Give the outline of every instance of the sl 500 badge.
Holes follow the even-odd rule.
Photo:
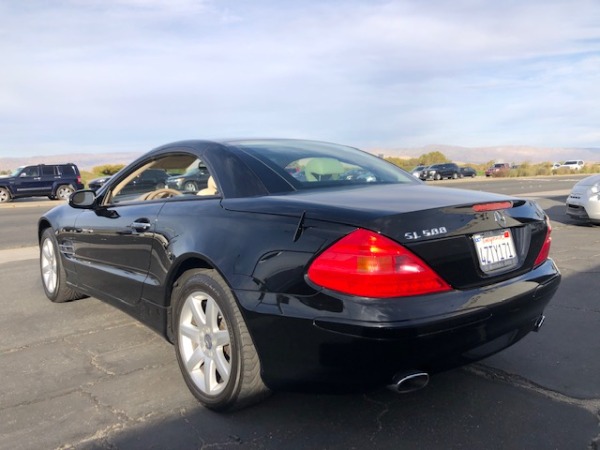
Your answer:
[[[445,234],[447,233],[447,229],[444,227],[439,227],[437,228],[425,229],[417,231],[406,232],[404,236],[409,240],[413,240],[422,238],[435,236]]]

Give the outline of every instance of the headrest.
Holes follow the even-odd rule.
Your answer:
[[[212,176],[209,176],[208,180],[207,181],[207,188],[210,189],[214,190],[216,193],[217,187],[217,186]]]
[[[307,180],[312,181],[320,180],[322,176],[328,175],[337,180],[337,176],[345,171],[340,161],[334,158],[325,158],[313,158],[305,165],[305,173]]]

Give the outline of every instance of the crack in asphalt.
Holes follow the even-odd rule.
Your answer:
[[[463,370],[493,381],[501,381],[511,385],[529,390],[565,404],[580,407],[593,414],[598,415],[600,411],[600,399],[578,399],[544,387],[518,375],[505,372],[501,370],[475,363],[469,366],[463,367]]]
[[[115,416],[117,422],[98,430],[93,434],[85,437],[76,442],[72,443],[61,444],[56,450],[69,450],[79,448],[86,444],[93,444],[93,448],[100,448],[108,450],[118,450],[110,441],[110,437],[113,433],[122,431],[127,429],[127,425],[135,421],[127,416],[124,412],[103,404],[92,394],[82,389],[78,389],[79,393],[85,397],[89,398],[94,406],[99,411],[104,410]]]
[[[389,411],[389,404],[386,402],[378,401],[372,398],[368,395],[364,393],[363,397],[365,400],[379,407],[381,407],[381,411],[377,414],[375,418],[376,430],[370,435],[369,439],[370,443],[374,441],[378,434],[380,434],[384,427],[382,419]]]
[[[544,387],[518,375],[510,373],[476,363],[462,368],[465,371],[492,381],[498,381],[536,393],[555,401],[565,404],[583,409],[593,414],[596,418],[600,428],[600,398],[588,399],[578,399]],[[591,439],[589,448],[592,450],[600,450],[600,433]]]
[[[191,423],[189,419],[186,415],[187,411],[184,407],[179,410],[179,415],[186,425],[186,427],[192,431],[197,438],[199,443],[200,443],[199,447],[201,448],[205,448],[206,442],[202,437],[200,433],[195,426]]]

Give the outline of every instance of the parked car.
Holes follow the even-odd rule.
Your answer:
[[[511,167],[509,163],[495,163],[494,165],[489,168],[485,170],[485,176],[488,177],[506,176],[510,170]]]
[[[11,201],[12,199],[28,197],[45,196],[53,200],[66,200],[75,190],[84,188],[82,183],[80,173],[78,167],[72,163],[65,164],[42,164],[23,166],[16,169],[11,175],[0,177],[0,203]]]
[[[460,172],[459,176],[462,178],[465,177],[469,177],[473,178],[476,177],[477,173],[477,172],[474,168],[470,167],[460,167]]]
[[[593,175],[583,179],[574,185],[566,201],[566,214],[570,217],[581,221],[590,222],[594,224],[600,224],[600,175]]]
[[[418,165],[409,172],[416,178],[420,178],[421,172],[428,166],[424,165]]]
[[[130,178],[121,191],[122,194],[127,193],[142,193],[149,189],[158,189],[166,187],[167,179],[169,178],[169,174],[163,169],[148,169]],[[89,188],[95,191],[101,188],[113,176],[107,176],[91,180],[88,184]]]
[[[88,182],[88,187],[93,190],[97,190],[101,188],[111,177],[112,176],[109,175],[105,176],[93,179]]]
[[[209,176],[209,171],[202,161],[193,164],[195,166],[186,168],[183,174],[179,175],[175,175],[168,178],[167,183],[168,187],[170,188],[192,192],[197,192],[202,189],[206,188]]]
[[[561,275],[549,257],[551,227],[543,210],[532,200],[476,191],[428,186],[381,158],[345,146],[301,140],[243,140],[235,141],[187,141],[164,145],[137,159],[111,179],[98,191],[80,190],[67,203],[42,215],[38,225],[42,287],[50,300],[57,303],[92,295],[127,312],[174,343],[178,363],[188,388],[205,406],[217,410],[235,409],[258,401],[274,389],[353,391],[388,385],[400,392],[424,387],[432,374],[488,356],[512,344],[542,325],[544,309],[558,287]],[[146,169],[178,171],[201,164],[208,170],[207,188],[195,194],[183,189],[149,187],[142,193],[123,192],[131,179]],[[353,168],[373,175],[375,180],[340,176]],[[297,166],[305,176],[298,178],[287,169]]]
[[[368,182],[373,182],[377,181],[376,176],[367,170],[361,169],[350,169],[340,175],[340,178],[347,180],[363,181]]]
[[[580,160],[568,160],[561,164],[559,168],[567,168],[571,170],[581,170],[584,166],[584,161]]]
[[[443,178],[450,178],[455,179],[459,177],[460,171],[459,167],[454,163],[443,163],[439,164],[434,164],[427,167],[421,171],[420,178],[422,180],[439,180]]]

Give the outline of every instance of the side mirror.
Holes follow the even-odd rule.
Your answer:
[[[96,201],[96,195],[94,191],[89,189],[85,189],[83,190],[79,190],[72,194],[69,200],[69,205],[74,208],[83,209],[93,209],[95,205]]]

